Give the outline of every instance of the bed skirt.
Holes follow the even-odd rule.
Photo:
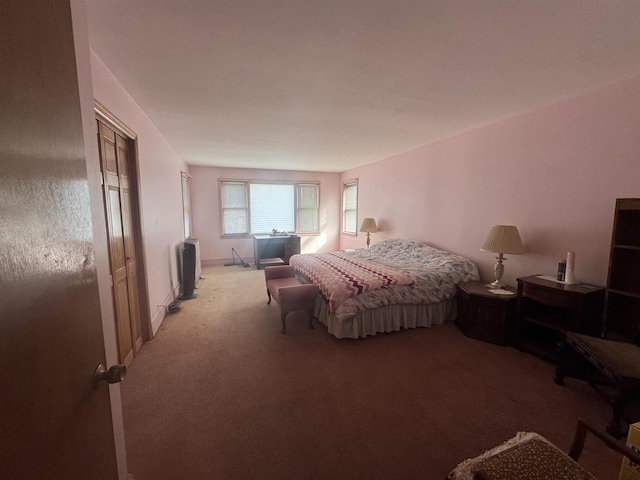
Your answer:
[[[457,310],[455,297],[432,304],[416,304],[388,305],[361,312],[351,319],[338,321],[334,314],[330,314],[328,305],[322,297],[317,297],[315,310],[316,318],[327,327],[328,331],[337,338],[362,338],[379,333],[385,333],[405,329],[421,327],[429,327],[433,325],[441,325],[448,321],[455,320]]]

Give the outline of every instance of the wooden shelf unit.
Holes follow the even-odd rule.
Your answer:
[[[605,298],[605,306],[603,332],[606,338],[624,340],[634,340],[638,336],[640,323],[640,198],[621,198],[616,200],[608,276]]]

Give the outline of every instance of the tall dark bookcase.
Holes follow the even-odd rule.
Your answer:
[[[621,340],[634,340],[638,339],[640,324],[640,198],[621,198],[616,201],[608,277],[605,295],[605,306],[603,330],[606,338]]]

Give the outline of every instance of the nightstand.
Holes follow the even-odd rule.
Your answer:
[[[516,296],[514,287],[506,286],[502,289],[513,292],[513,295],[499,295],[490,292],[486,281],[472,281],[463,283],[457,285],[457,317],[455,323],[466,336],[499,345],[506,345],[511,343],[513,333],[516,304]]]
[[[565,284],[537,275],[517,279],[518,287],[516,326],[514,341],[516,347],[553,361],[557,360],[559,344],[565,331],[571,331],[593,336],[600,336],[602,331],[603,304],[605,291],[603,287],[587,284]]]

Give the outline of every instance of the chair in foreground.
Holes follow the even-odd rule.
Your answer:
[[[583,419],[578,419],[574,439],[567,454],[542,436],[534,432],[521,432],[511,439],[479,456],[462,462],[448,475],[447,480],[552,480],[565,479],[570,480],[595,479],[577,462],[582,452],[587,432],[590,432],[612,449],[627,457],[633,463],[640,464],[640,454],[607,434],[589,425]]]

